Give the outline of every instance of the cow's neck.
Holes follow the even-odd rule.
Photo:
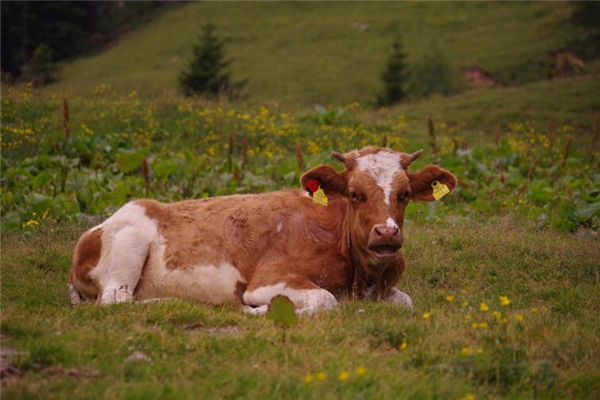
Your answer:
[[[352,277],[349,281],[349,292],[356,297],[364,299],[369,299],[373,298],[377,295],[378,289],[377,285],[379,277],[372,273],[369,269],[365,268],[366,263],[361,261],[360,257],[357,254],[357,250],[353,244],[349,230],[347,236],[347,240],[348,250],[350,254],[351,272],[352,270],[351,277]]]

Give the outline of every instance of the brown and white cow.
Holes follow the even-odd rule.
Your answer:
[[[430,164],[417,173],[408,173],[407,168],[423,151],[407,154],[384,148],[368,147],[343,154],[331,153],[346,166],[344,171],[338,172],[328,165],[321,165],[303,174],[301,180],[302,190],[284,190],[263,194],[234,195],[166,204],[147,199],[131,201],[101,224],[85,232],[80,238],[74,251],[70,282],[70,293],[72,305],[94,298],[100,305],[137,299],[177,297],[211,304],[234,303],[242,304],[248,313],[266,313],[270,299],[279,294],[290,297],[300,314],[333,308],[340,297],[384,300],[408,306],[412,305],[411,297],[395,288],[405,268],[402,252],[404,211],[409,200],[434,201],[432,185],[437,181],[452,190],[457,180],[450,172]],[[314,201],[323,191],[327,199],[326,205]]]

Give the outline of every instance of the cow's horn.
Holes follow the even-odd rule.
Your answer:
[[[334,151],[332,151],[331,154],[332,156],[341,162],[345,164],[346,162],[346,158],[344,154]]]
[[[410,153],[408,157],[409,159],[409,163],[411,163],[415,160],[420,157],[423,152],[423,149],[419,149],[419,150],[411,154]]]

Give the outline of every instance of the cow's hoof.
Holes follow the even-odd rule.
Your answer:
[[[412,299],[408,294],[399,290],[395,288],[393,288],[386,300],[392,303],[401,305],[407,308],[412,308],[413,304]]]
[[[247,305],[243,306],[243,311],[248,314],[257,315],[265,315],[268,310],[268,305],[265,305],[254,307]]]

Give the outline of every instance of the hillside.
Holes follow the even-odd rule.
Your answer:
[[[441,47],[454,69],[477,65],[504,82],[518,85],[546,78],[550,51],[562,48],[569,38],[569,27],[563,22],[570,16],[570,5],[563,3],[436,3],[229,3],[195,2],[166,8],[150,23],[122,36],[109,50],[65,64],[59,72],[60,80],[47,88],[53,93],[62,92],[72,95],[87,95],[104,82],[113,93],[126,94],[134,90],[142,97],[167,99],[177,95],[177,75],[186,64],[201,25],[209,21],[217,25],[219,35],[225,40],[228,54],[233,60],[232,69],[235,78],[249,78],[246,94],[248,102],[264,104],[281,104],[291,108],[346,104],[356,101],[367,103],[372,102],[379,88],[379,75],[385,63],[391,42],[397,37],[402,37],[410,63],[415,62],[434,46]]]

